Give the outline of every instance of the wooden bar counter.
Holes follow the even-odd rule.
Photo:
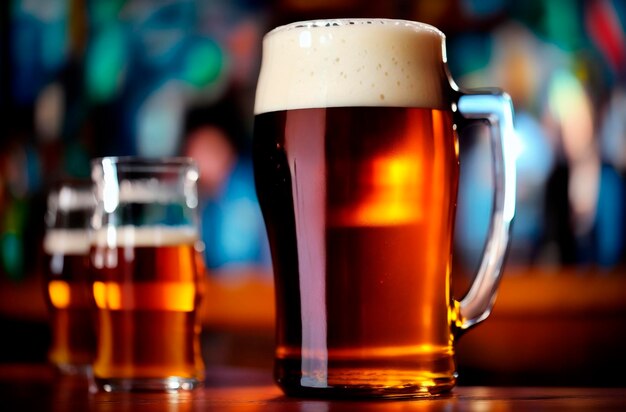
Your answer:
[[[355,400],[333,401],[286,398],[273,383],[271,375],[274,309],[272,283],[266,278],[255,276],[224,280],[208,279],[201,314],[206,333],[203,353],[208,367],[206,385],[190,393],[169,394],[142,393],[124,394],[90,393],[87,378],[59,376],[52,367],[45,364],[46,335],[33,333],[28,328],[45,331],[46,313],[42,283],[38,277],[15,283],[0,281],[0,318],[8,325],[3,330],[0,369],[0,411],[238,411],[242,410],[323,412],[334,411],[540,411],[548,410],[626,411],[626,350],[626,270],[612,273],[563,269],[553,272],[537,270],[517,270],[513,268],[505,274],[493,313],[488,320],[462,337],[457,348],[460,384],[451,395],[431,400],[359,401]]]
[[[187,411],[298,411],[304,412],[321,411],[469,411],[546,411],[550,410],[613,411],[626,411],[626,388],[475,387],[458,387],[449,395],[433,399],[391,400],[364,401],[360,400],[324,400],[289,398],[284,396],[271,380],[271,371],[262,369],[230,368],[216,368],[207,370],[207,380],[204,386],[190,392],[166,393],[90,393],[87,377],[59,376],[51,366],[32,364],[0,365],[0,410],[5,411],[156,411],[178,412]]]

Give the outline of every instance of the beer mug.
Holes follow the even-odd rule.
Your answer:
[[[44,274],[52,340],[48,355],[49,360],[63,373],[74,374],[82,374],[87,372],[95,354],[95,318],[93,298],[89,281],[89,222],[95,203],[91,181],[67,180],[56,185],[49,192],[47,198],[47,209],[45,218],[46,228],[43,241],[44,261]]]
[[[93,290],[99,321],[96,357],[93,366],[94,383],[97,389],[105,391],[171,391],[193,389],[201,383],[204,377],[204,367],[200,350],[199,336],[201,326],[197,311],[202,293],[202,273],[198,249],[197,186],[198,172],[194,162],[188,158],[152,159],[107,157],[93,161],[92,173],[97,203],[92,220],[91,261],[93,277]]]
[[[513,113],[510,97],[497,91],[483,93],[462,91],[451,81],[446,64],[445,36],[435,27],[416,22],[380,19],[341,19],[299,22],[274,29],[264,37],[262,63],[256,92],[253,155],[257,192],[270,241],[276,288],[276,327],[275,380],[286,394],[307,396],[404,397],[432,396],[452,390],[457,377],[454,356],[454,343],[464,331],[489,316],[502,270],[515,208],[515,171],[513,145]],[[485,251],[474,282],[463,300],[455,301],[450,292],[453,234],[459,170],[457,128],[472,119],[482,120],[490,124],[495,182],[494,206]]]

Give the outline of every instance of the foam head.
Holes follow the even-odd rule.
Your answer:
[[[191,226],[141,226],[137,227],[131,226],[122,226],[118,227],[107,227],[99,229],[94,232],[91,240],[92,244],[98,247],[107,247],[111,248],[120,247],[155,247],[185,245],[194,245],[198,239],[198,234],[196,229]]]
[[[295,23],[275,29],[264,36],[262,65],[256,91],[255,114],[281,110],[324,107],[375,106],[446,108],[446,93],[443,87],[449,87],[445,66],[445,36],[434,27],[421,23],[399,20],[375,19],[339,19]]]
[[[89,231],[86,229],[48,229],[46,232],[43,243],[44,252],[50,255],[60,254],[67,255],[84,255],[88,254],[90,245],[89,240]]]

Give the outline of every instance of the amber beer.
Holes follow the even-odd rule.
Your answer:
[[[110,386],[104,390],[133,389],[129,382],[138,379],[142,381],[141,389],[163,389],[164,379],[175,376],[181,388],[193,387],[203,379],[204,370],[199,341],[200,325],[196,310],[201,299],[202,285],[200,261],[196,246],[197,234],[193,227],[146,227],[123,226],[107,229],[116,231],[112,242],[106,228],[96,233],[91,249],[91,260],[94,271],[93,291],[99,315],[98,351],[93,367],[96,381]]]
[[[305,109],[267,113],[257,116],[255,154],[258,193],[272,246],[277,289],[278,339],[276,371],[280,384],[290,391],[303,386],[358,386],[376,377],[381,383],[401,386],[410,381],[447,379],[454,370],[448,315],[451,243],[458,170],[450,113],[434,109],[354,108]],[[326,121],[317,134],[311,132],[321,117]]]
[[[89,242],[87,229],[48,229],[44,238],[44,265],[46,284],[46,295],[49,308],[52,341],[48,356],[51,362],[66,373],[76,373],[85,371],[93,360],[95,352],[95,308],[88,279],[89,261]]]
[[[277,312],[276,380],[287,394],[343,396],[393,396],[431,394],[451,389],[455,382],[450,285],[451,250],[458,177],[458,152],[452,112],[444,91],[447,79],[443,63],[440,34],[426,26],[411,27],[386,21],[329,22],[296,24],[277,29],[265,36],[262,65],[255,103],[254,159],[257,190],[271,246],[275,276]]]

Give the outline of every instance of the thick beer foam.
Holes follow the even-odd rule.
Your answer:
[[[84,255],[88,253],[90,245],[88,231],[84,229],[48,229],[45,234],[43,244],[44,252],[50,255],[58,254],[69,255]]]
[[[445,36],[434,27],[421,23],[398,20],[376,19],[339,19],[295,23],[275,29],[264,36],[262,64],[256,91],[255,114],[281,110],[308,108],[357,106],[378,106],[446,108],[444,87],[449,87],[445,67]]]
[[[107,227],[94,231],[91,241],[93,245],[101,247],[150,247],[169,246],[194,244],[198,239],[198,234],[195,228],[188,226],[154,226],[144,227],[122,226],[120,227]]]

